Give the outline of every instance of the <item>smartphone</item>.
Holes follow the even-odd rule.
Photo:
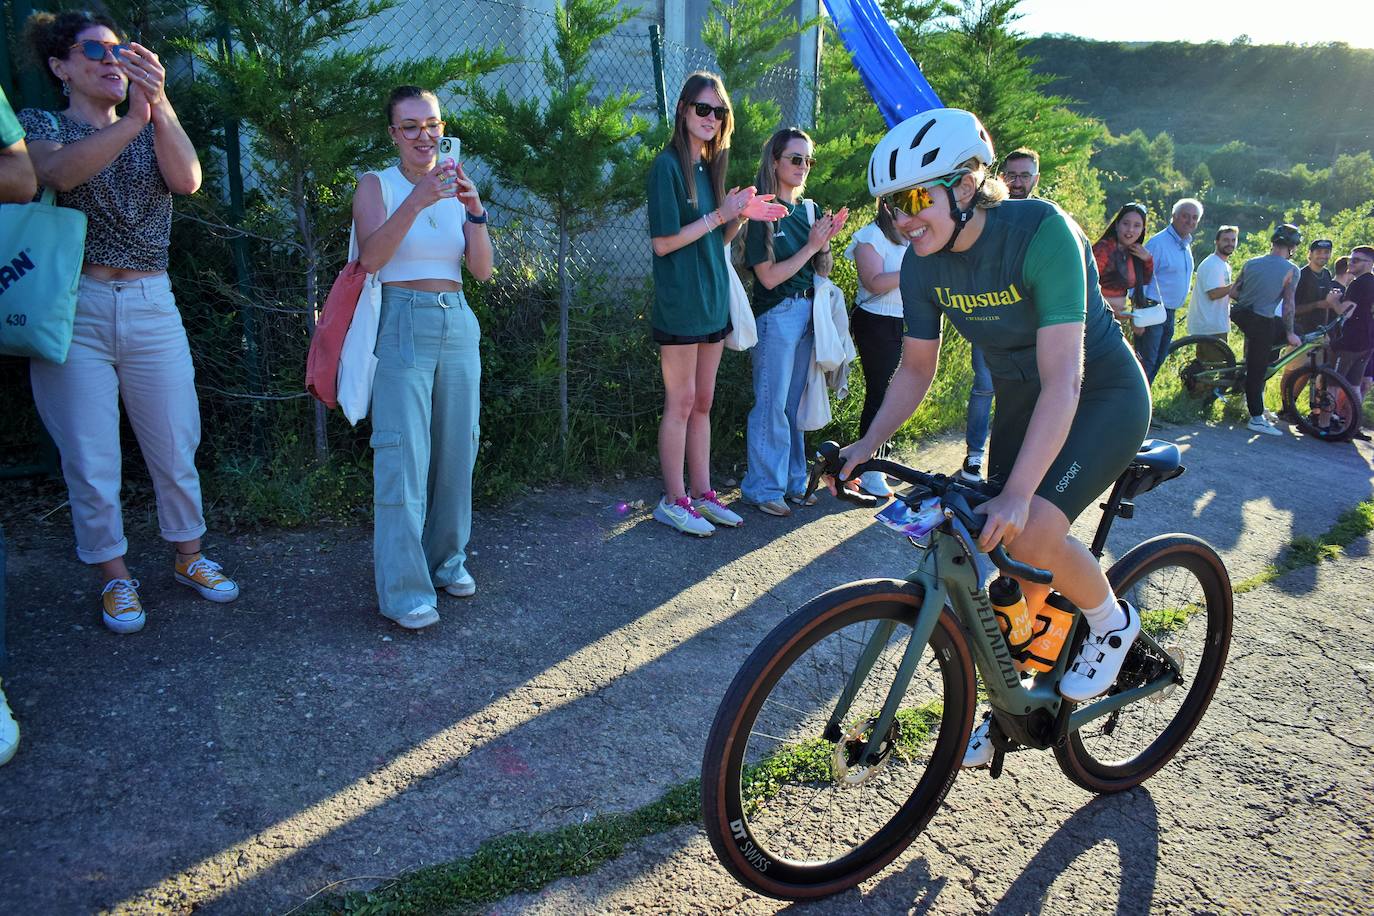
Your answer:
[[[461,146],[460,139],[455,137],[442,137],[438,140],[437,149],[437,164],[442,166],[451,161],[452,167],[456,171],[457,166],[461,161]]]

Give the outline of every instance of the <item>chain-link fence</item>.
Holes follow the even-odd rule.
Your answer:
[[[232,53],[243,41],[211,21],[203,7],[174,0],[111,0],[106,4],[132,37],[162,53],[169,66],[169,93],[200,152],[207,179],[200,195],[176,201],[171,272],[196,361],[206,443],[201,465],[251,476],[299,468],[325,452],[365,461],[365,431],[351,430],[335,416],[319,424],[314,403],[302,390],[312,313],[345,257],[351,179],[330,190],[337,220],[322,223],[316,262],[302,243],[299,222],[283,192],[283,163],[263,160],[249,126],[203,102],[196,85],[205,79],[204,65],[174,48],[173,39],[200,41],[214,53]],[[575,241],[571,260],[578,289],[571,320],[569,395],[575,441],[587,444],[571,461],[603,469],[627,451],[653,455],[652,420],[662,402],[658,370],[642,319],[647,308],[650,251],[642,209],[607,219]],[[492,283],[469,285],[468,295],[483,324],[483,428],[492,440],[486,458],[499,460],[507,448],[549,452],[559,413],[556,356],[555,233],[542,204],[516,188],[496,188],[479,160],[470,169],[490,204],[498,273]],[[422,0],[406,0],[374,16],[338,42],[343,48],[377,50],[382,63],[498,46],[515,61],[482,78],[486,88],[546,101],[550,91],[540,62],[558,35],[551,13],[493,0],[463,0],[440,8]],[[628,90],[639,95],[631,112],[657,124],[664,106],[657,86],[672,100],[686,73],[715,65],[709,50],[661,41],[644,18],[634,18],[595,44],[586,73],[595,81],[594,99]],[[7,0],[0,75],[17,106],[59,107],[54,92],[37,80],[17,33],[30,5],[22,0]],[[809,123],[811,98],[797,69],[779,68],[764,75],[753,96],[775,100],[786,123]],[[29,462],[41,437],[31,413],[0,422],[0,447],[12,461]],[[451,86],[439,98],[461,137],[464,98]],[[0,364],[0,383],[7,391],[25,388],[22,363]],[[577,168],[577,150],[543,149],[534,155],[561,156]],[[381,135],[381,112],[359,112],[358,118],[375,118]]]

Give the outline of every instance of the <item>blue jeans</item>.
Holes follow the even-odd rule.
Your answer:
[[[376,586],[381,613],[395,620],[420,607],[436,605],[436,589],[462,578],[471,526],[472,476],[479,439],[480,328],[462,293],[437,294],[384,286],[377,343],[374,352],[378,359],[371,404],[374,458],[374,557]]]
[[[977,346],[971,346],[971,357],[973,375],[966,416],[966,450],[969,455],[981,455],[985,450],[989,432],[991,411],[994,397],[993,380],[982,352]]]
[[[1148,381],[1152,383],[1163,360],[1163,354],[1167,349],[1167,340],[1172,338],[1172,312],[1166,312],[1168,316],[1164,323],[1144,328],[1141,334],[1134,336],[1135,348]],[[1166,341],[1162,349],[1161,341]],[[1167,328],[1168,338],[1164,337]]]
[[[813,305],[811,298],[789,297],[757,317],[758,344],[751,350],[755,402],[748,416],[747,435],[747,470],[741,484],[743,499],[754,504],[780,500],[787,494],[804,494],[807,481],[807,467],[803,433],[796,418],[814,352]]]

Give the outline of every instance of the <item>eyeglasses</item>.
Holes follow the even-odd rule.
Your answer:
[[[393,125],[393,129],[399,130],[404,138],[412,140],[418,138],[422,131],[432,137],[439,137],[443,135],[445,122],[441,120],[430,120],[422,124],[413,122],[403,122],[398,125]]]
[[[1008,181],[1027,181],[1037,177],[1038,173],[1034,172],[1003,172],[1003,178]]]
[[[72,44],[68,50],[80,48],[84,56],[89,60],[97,62],[103,61],[109,54],[118,63],[121,59],[121,52],[131,49],[128,43],[106,42],[93,39],[86,39]]]
[[[882,198],[891,210],[909,216],[914,216],[935,203],[930,188],[939,187],[951,188],[968,172],[964,170],[943,178],[910,188],[890,193]]]
[[[816,158],[809,156],[804,156],[797,154],[780,156],[783,161],[789,162],[795,167],[804,167],[809,170],[815,166]]]
[[[702,102],[696,102],[692,104],[696,115],[703,118],[713,113],[717,121],[723,122],[729,114],[729,108],[722,106],[712,106],[708,103]]]

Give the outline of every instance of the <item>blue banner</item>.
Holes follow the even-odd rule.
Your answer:
[[[864,83],[889,127],[927,110],[944,106],[894,32],[875,0],[825,0],[825,5]]]

